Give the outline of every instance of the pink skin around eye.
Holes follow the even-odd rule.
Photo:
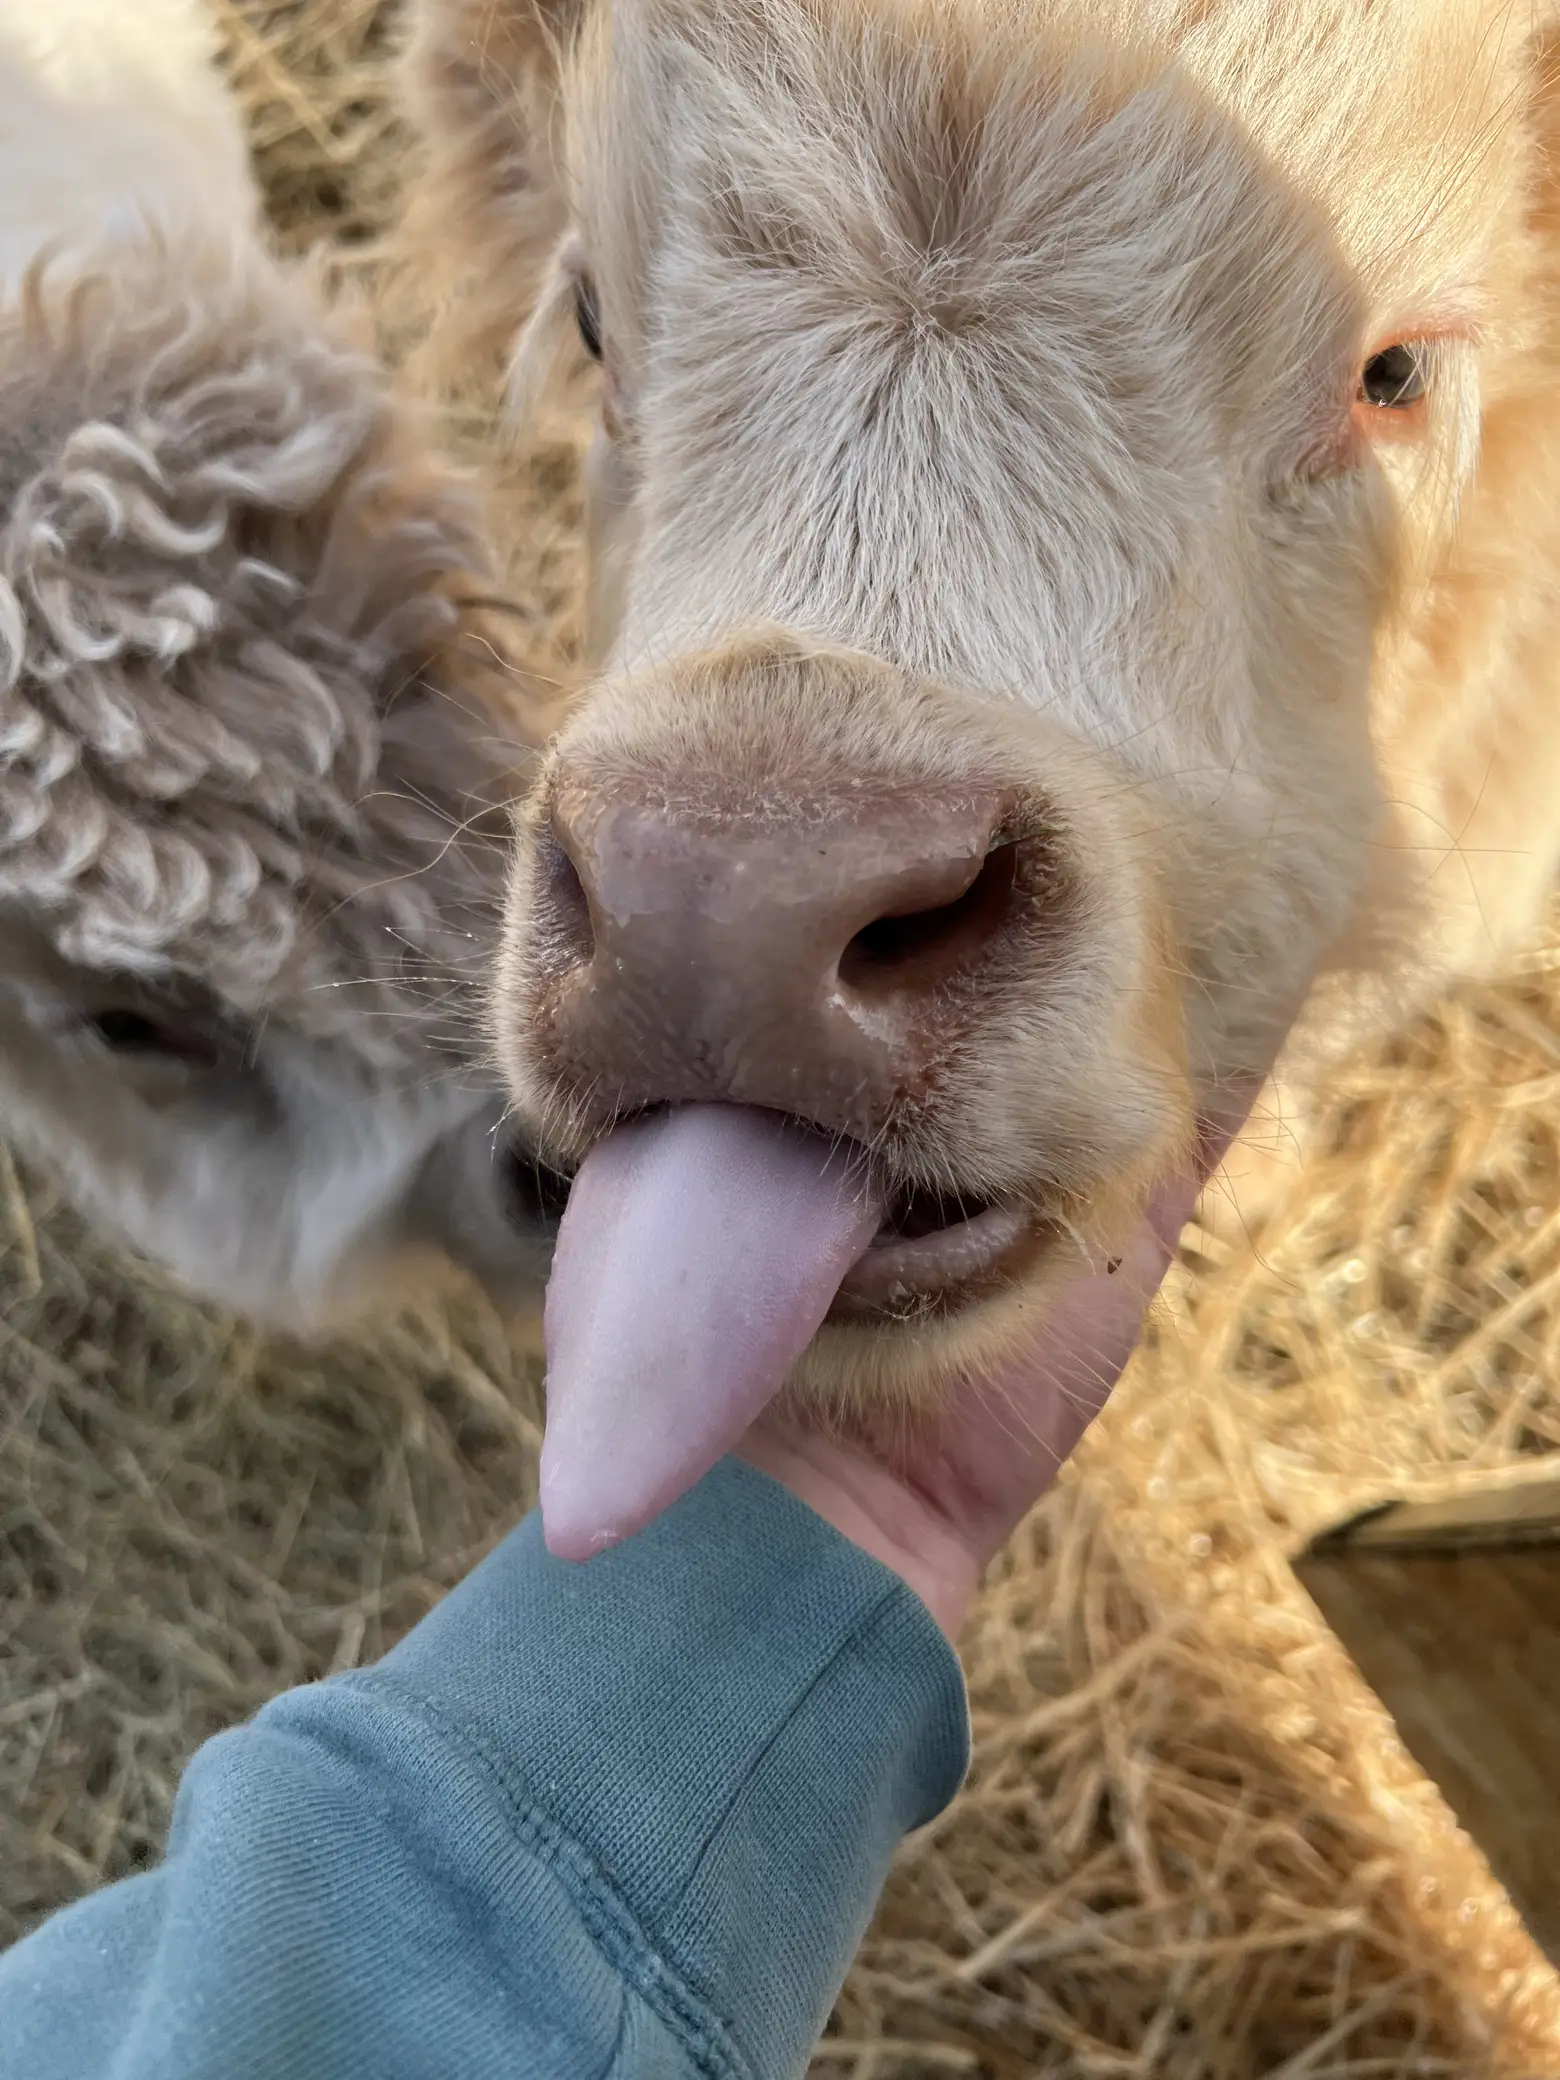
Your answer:
[[[1362,345],[1357,337],[1313,367],[1314,432],[1298,464],[1301,475],[1317,479],[1361,464],[1372,451],[1390,443],[1422,439],[1429,417],[1428,398],[1404,409],[1369,405],[1359,396],[1363,373],[1371,360],[1397,345],[1434,349],[1478,344],[1479,322],[1468,297],[1450,290],[1389,322],[1378,324]]]
[[[1341,381],[1336,375],[1327,382],[1326,426],[1307,453],[1301,469],[1306,476],[1319,477],[1360,464],[1373,449],[1387,442],[1414,441],[1422,436],[1428,419],[1428,395],[1405,407],[1374,405],[1360,395],[1364,372],[1373,359],[1398,345],[1431,351],[1444,344],[1473,338],[1472,325],[1454,318],[1441,317],[1438,321],[1409,323],[1383,331],[1362,353],[1355,352]]]

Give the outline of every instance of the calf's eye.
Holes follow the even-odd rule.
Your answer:
[[[1406,411],[1425,398],[1428,387],[1428,365],[1424,348],[1414,344],[1402,343],[1391,346],[1372,356],[1366,363],[1362,374],[1359,396],[1361,403],[1383,410]]]
[[[86,1014],[80,1023],[97,1042],[114,1054],[144,1060],[178,1061],[196,1067],[216,1066],[219,1052],[215,1033],[175,1016],[165,1017],[127,1005],[109,1005]]]
[[[91,1015],[86,1021],[89,1030],[104,1044],[116,1052],[131,1054],[167,1053],[171,1051],[164,1032],[152,1019],[137,1011],[129,1009],[108,1008]]]
[[[575,314],[581,341],[590,357],[599,362],[602,358],[602,343],[599,301],[594,284],[587,278],[581,278],[575,286]]]

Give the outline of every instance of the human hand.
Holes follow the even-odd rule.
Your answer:
[[[1204,1131],[1195,1163],[1160,1187],[1116,1259],[1083,1269],[1037,1312],[1033,1328],[991,1373],[967,1379],[938,1419],[906,1435],[902,1427],[841,1439],[768,1410],[737,1447],[740,1456],[772,1477],[908,1582],[951,1638],[957,1634],[984,1569],[1053,1480],[1105,1402],[1139,1341],[1146,1317],[1203,1183],[1215,1168],[1245,1117],[1241,1112]]]

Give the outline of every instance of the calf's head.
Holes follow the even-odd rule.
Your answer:
[[[432,458],[425,436],[311,293],[242,241],[108,244],[64,273],[44,267],[0,328],[0,1133],[56,1174],[80,1211],[203,1292],[270,1318],[307,1325],[378,1293],[410,1249],[445,1249],[510,1299],[541,1282],[551,1225],[528,1164],[508,1161],[503,1095],[486,1061],[477,993],[498,933],[506,780],[524,759],[482,609],[493,583],[470,490]]]
[[[1509,345],[1525,261],[1522,12],[1487,0],[479,0],[444,15],[444,48],[492,54],[482,126],[455,125],[443,141],[496,227],[490,283],[508,279],[517,315],[535,300],[513,371],[522,398],[553,365],[566,326],[601,363],[601,416],[590,465],[598,673],[557,741],[528,803],[494,1008],[496,1040],[522,1115],[560,1165],[646,1109],[715,1100],[791,1115],[865,1152],[886,1210],[882,1234],[849,1277],[803,1373],[825,1391],[883,1377],[923,1392],[1005,1334],[1054,1253],[1054,1237],[1111,1231],[1226,1091],[1261,1078],[1319,970],[1354,923],[1371,865],[1384,777],[1372,749],[1373,706],[1478,444],[1480,399]],[[459,82],[424,34],[426,101]],[[551,269],[528,275],[537,239],[560,234]]]

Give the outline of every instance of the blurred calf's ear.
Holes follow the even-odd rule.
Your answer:
[[[559,92],[564,59],[587,11],[589,0],[414,0],[411,32],[402,62],[403,97],[420,136],[420,163],[410,188],[403,227],[404,247],[424,295],[430,292],[441,313],[438,360],[453,372],[504,363],[566,223]]]

